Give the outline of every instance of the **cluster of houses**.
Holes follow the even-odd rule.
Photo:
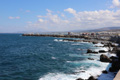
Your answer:
[[[110,32],[104,31],[102,32],[88,32],[78,33],[68,32],[68,35],[76,35],[89,36],[105,36],[103,37],[112,36],[120,36],[120,32]]]

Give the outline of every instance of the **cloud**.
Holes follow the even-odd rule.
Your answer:
[[[20,17],[18,16],[14,17],[10,16],[7,18],[12,19],[20,19]]]
[[[26,10],[27,13],[32,11],[30,11],[30,10]]]
[[[16,19],[20,19],[20,17],[18,16],[16,17],[14,18]]]
[[[52,11],[48,9],[45,10],[49,13],[52,13]]]
[[[66,11],[74,15],[71,17],[67,16],[64,11],[63,13],[62,11],[62,15],[60,11],[60,13],[51,13],[51,10],[46,13],[48,14],[41,16],[37,16],[39,19],[35,21],[37,22],[29,24],[27,25],[31,26],[31,28],[41,29],[41,28],[48,31],[62,31],[77,30],[81,30],[92,29],[104,27],[119,26],[120,24],[120,10],[113,11],[107,10],[90,11],[85,11],[75,12],[77,11],[71,8],[68,8],[63,10]]]
[[[41,18],[45,18],[47,16],[43,16],[39,15],[36,17]]]
[[[120,1],[118,0],[113,0],[113,2],[112,2],[114,6],[118,6],[116,7],[120,6]]]
[[[63,14],[60,15],[63,17],[65,17],[65,15]]]
[[[118,0],[113,0],[112,2],[112,6],[109,7],[111,8],[120,7],[120,1]]]
[[[76,11],[74,9],[70,8],[66,9],[63,10],[66,11],[70,13],[75,15],[76,13]]]
[[[43,19],[39,19],[38,21],[40,22],[44,22]]]
[[[15,18],[11,16],[7,17],[10,19],[14,19]]]

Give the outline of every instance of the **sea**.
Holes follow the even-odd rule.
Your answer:
[[[96,75],[96,76],[100,74],[102,69],[104,70],[108,65],[108,63],[103,63],[99,61],[99,54],[87,54],[87,49],[96,49],[96,48],[92,43],[84,42],[75,42],[63,41],[63,39],[78,39],[79,41],[79,38],[66,38],[46,37],[42,37],[26,36],[22,36],[22,34],[0,34],[0,80],[75,80],[78,78],[88,79],[91,75]],[[90,60],[87,58],[94,58],[94,60]]]

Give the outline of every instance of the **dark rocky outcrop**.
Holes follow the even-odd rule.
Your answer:
[[[88,53],[92,53],[92,50],[88,49],[87,52]]]
[[[100,56],[100,61],[103,62],[111,62],[110,57],[109,59],[106,55],[102,54]]]
[[[112,56],[109,58],[113,60],[118,59],[118,57]]]
[[[90,60],[95,60],[92,58],[87,58]]]
[[[77,78],[79,79],[75,79],[78,80],[85,80],[81,78]]]
[[[117,56],[118,57],[112,57],[114,56],[111,57],[112,61],[112,64],[109,70],[110,72],[114,72],[119,70],[120,68],[120,50],[118,48],[116,52]]]
[[[106,44],[103,42],[101,42],[101,44]]]
[[[117,47],[113,47],[112,52],[112,53],[116,53],[118,48]]]
[[[96,79],[92,76],[90,76],[88,80],[98,80]]]
[[[98,44],[98,42],[91,42],[94,44]]]
[[[112,63],[112,65],[109,69],[110,72],[114,72],[119,70],[120,68],[120,62],[115,60],[113,60]]]
[[[87,53],[91,53],[98,54],[98,52],[93,51],[89,49],[88,48]]]
[[[106,74],[109,73],[105,70],[103,70],[102,73]]]
[[[103,50],[99,50],[99,53],[105,53],[107,51]]]

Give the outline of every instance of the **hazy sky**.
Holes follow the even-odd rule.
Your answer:
[[[0,32],[15,32],[28,31],[26,32],[35,31],[61,31],[78,30],[95,29],[93,28],[107,27],[120,26],[120,1],[118,0],[0,0]]]

